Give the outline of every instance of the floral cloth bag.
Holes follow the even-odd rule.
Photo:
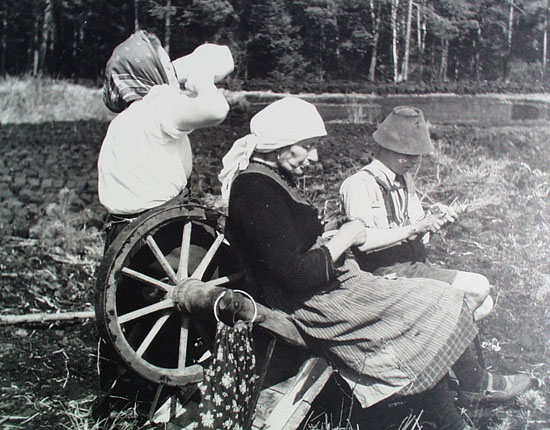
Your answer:
[[[233,326],[229,326],[218,320],[213,358],[210,366],[206,369],[203,382],[200,384],[201,400],[199,407],[199,420],[197,429],[206,430],[246,430],[250,425],[252,420],[254,391],[258,377],[256,373],[256,361],[251,333],[252,329],[252,322],[238,321]]]

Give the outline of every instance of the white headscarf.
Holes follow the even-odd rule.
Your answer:
[[[223,158],[223,168],[218,177],[222,185],[221,190],[223,199],[228,200],[231,184],[238,171],[246,169],[249,165],[249,161],[254,151],[267,153],[286,146],[290,146],[300,141],[311,138],[325,136],[327,133],[322,119],[314,105],[295,97],[286,97],[269,105],[258,113],[251,119],[250,126],[251,133],[244,137],[234,142],[233,146]]]

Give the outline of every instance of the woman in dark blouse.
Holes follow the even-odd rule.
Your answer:
[[[425,417],[435,420],[438,429],[460,430],[469,428],[455,408],[444,379],[452,365],[465,352],[477,333],[471,312],[465,304],[461,291],[450,289],[442,282],[426,279],[385,279],[360,270],[356,262],[345,253],[352,246],[365,246],[369,239],[364,224],[358,220],[347,222],[328,240],[322,239],[323,227],[315,209],[298,191],[292,182],[292,176],[301,174],[303,165],[317,156],[313,146],[326,132],[321,118],[313,105],[294,97],[288,97],[271,104],[252,118],[250,135],[238,140],[224,158],[224,168],[220,174],[222,196],[229,199],[226,233],[231,244],[249,269],[247,282],[255,287],[266,304],[288,313],[313,350],[329,359],[347,383],[363,407],[369,407],[393,395],[406,396],[428,392]],[[430,223],[428,219],[422,228],[429,229]]]

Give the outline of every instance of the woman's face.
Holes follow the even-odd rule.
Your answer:
[[[163,67],[168,78],[168,84],[175,87],[179,88],[179,84],[175,70],[168,54],[162,46],[157,49],[158,56],[159,54],[160,61]]]
[[[278,153],[277,163],[280,168],[289,173],[296,176],[301,176],[304,172],[303,167],[307,166],[310,162],[314,162],[318,161],[317,151],[316,151],[315,146],[319,139],[317,136],[313,138],[305,139],[291,146],[281,148]]]

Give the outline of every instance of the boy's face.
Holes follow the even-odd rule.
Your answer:
[[[398,175],[403,175],[409,171],[415,168],[418,164],[420,157],[419,155],[410,155],[397,153],[392,151],[388,160],[388,166],[392,171]]]

